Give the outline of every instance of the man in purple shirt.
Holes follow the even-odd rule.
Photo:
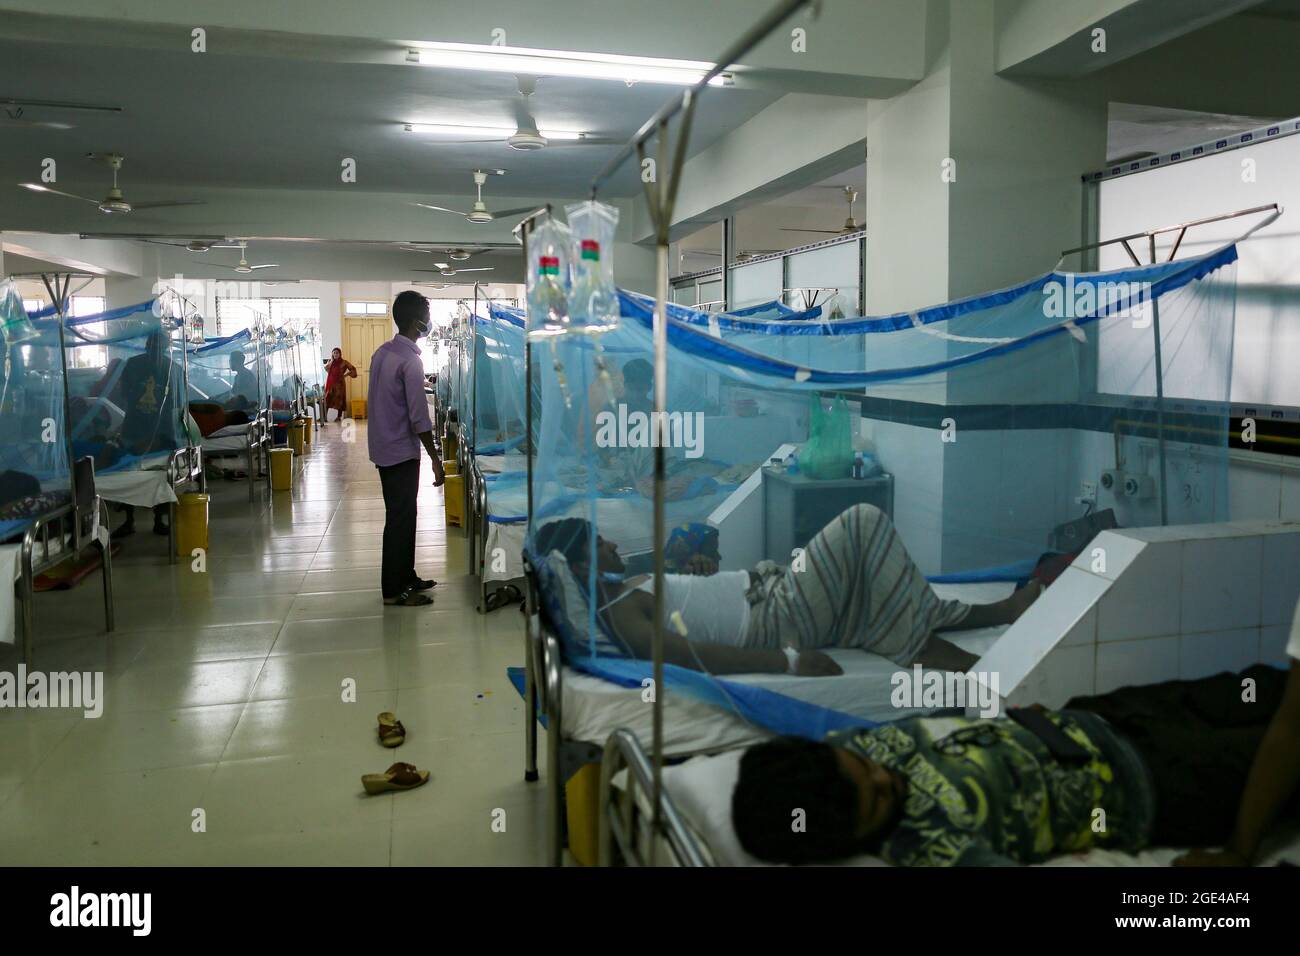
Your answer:
[[[367,401],[369,457],[379,471],[385,505],[381,581],[383,603],[401,606],[422,606],[434,603],[430,597],[421,593],[436,586],[434,581],[421,579],[415,571],[416,519],[421,445],[428,452],[434,466],[435,486],[443,485],[444,477],[440,454],[435,444],[425,395],[423,364],[416,340],[430,331],[429,304],[421,294],[408,290],[395,297],[392,312],[399,333],[376,350],[371,358]]]

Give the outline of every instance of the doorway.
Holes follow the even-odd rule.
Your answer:
[[[345,356],[357,369],[357,379],[346,379],[348,406],[350,410],[353,398],[365,398],[368,394],[369,375],[371,360],[376,349],[391,338],[394,332],[388,301],[350,299],[343,302],[343,336],[346,349]]]

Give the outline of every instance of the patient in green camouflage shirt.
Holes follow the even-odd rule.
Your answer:
[[[822,742],[783,737],[753,747],[743,756],[732,802],[733,824],[742,846],[753,856],[772,862],[815,863],[867,852],[907,866],[1000,865],[1040,862],[1052,856],[1099,847],[1132,852],[1149,845],[1215,846],[1228,836],[1254,753],[1282,696],[1284,673],[1264,665],[1239,674],[1121,689],[1103,696],[1073,699],[1059,712],[1035,708],[991,719],[952,717],[913,718],[868,730],[838,731]]]

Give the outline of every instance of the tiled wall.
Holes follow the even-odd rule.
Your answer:
[[[1284,666],[1287,635],[1300,593],[1300,521],[1271,520],[1105,531],[983,657],[976,669],[997,674],[1008,706],[1037,702],[1059,707],[1072,696],[1107,692],[1121,686],[1201,677],[1224,671],[1237,671],[1260,661]]]

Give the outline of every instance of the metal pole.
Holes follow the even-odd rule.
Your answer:
[[[63,411],[63,427],[68,468],[71,499],[75,506],[77,499],[71,416],[71,406],[65,331],[66,309],[65,295],[71,284],[72,274],[47,274],[42,274],[42,281],[54,301],[58,326],[58,333],[64,404]],[[80,544],[80,523],[79,518],[75,521],[74,542]]]
[[[1152,298],[1152,321],[1154,341],[1158,443],[1161,525],[1165,527],[1168,523],[1168,507],[1164,407],[1164,393],[1161,337],[1159,311],[1159,296]]]
[[[641,126],[633,136],[604,166],[593,179],[590,188],[591,198],[595,198],[600,187],[621,165],[637,151],[638,147],[656,133],[662,125],[690,104],[698,93],[707,87],[709,81],[719,75],[746,55],[796,11],[807,6],[819,7],[819,0],[782,0],[718,58],[714,66],[694,85],[666,104]]]
[[[1091,243],[1063,251],[1061,255],[1062,259],[1071,254],[1099,248],[1113,244],[1123,244],[1136,264],[1139,264],[1128,246],[1129,240],[1148,239],[1152,246],[1154,263],[1154,237],[1169,232],[1185,232],[1188,228],[1269,211],[1280,214],[1280,208],[1276,202],[1233,212],[1180,223]],[[1254,228],[1258,228],[1272,221],[1271,219]]]

